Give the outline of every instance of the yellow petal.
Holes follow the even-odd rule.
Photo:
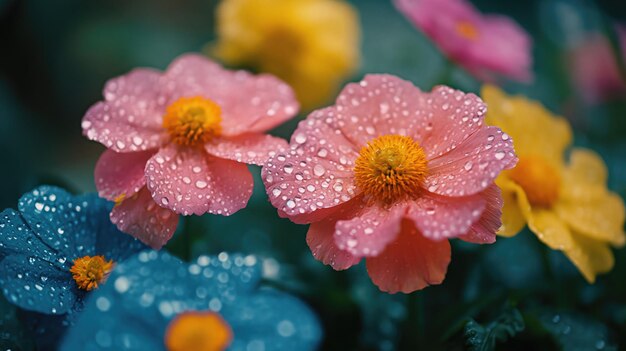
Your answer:
[[[626,213],[623,200],[614,193],[604,192],[600,195],[595,195],[593,199],[589,200],[582,199],[578,200],[563,200],[558,202],[554,207],[560,218],[564,220],[571,228],[583,235],[600,241],[609,242],[616,246],[623,246],[626,240],[623,228]]]
[[[614,267],[614,256],[607,244],[573,232],[572,239],[573,245],[563,252],[578,269],[589,283],[594,283],[597,274],[609,272]]]
[[[588,149],[576,148],[572,150],[570,157],[570,162],[564,175],[569,181],[573,181],[590,184],[605,186],[607,181],[608,173],[606,166],[601,157],[596,153]]]
[[[559,250],[569,250],[576,245],[575,244],[572,233],[564,221],[562,221],[554,212],[545,209],[533,208],[528,221],[529,227],[543,243],[552,249]]]
[[[533,209],[529,221],[529,227],[537,236],[537,237],[549,247],[556,250],[562,250],[567,257],[578,269],[588,282],[593,283],[597,274],[610,271],[614,263],[613,255],[608,244],[588,237],[571,230],[556,214],[548,210],[542,209]]]
[[[523,189],[513,182],[501,175],[496,181],[496,184],[501,188],[503,200],[502,219],[502,225],[498,232],[498,235],[509,237],[513,236],[520,232],[526,225],[527,221],[526,219],[527,215],[530,211],[530,206]]]
[[[512,137],[517,155],[521,157],[527,155],[533,155],[543,157],[557,166],[563,163],[563,154],[566,148],[572,143],[572,132],[568,122],[563,118],[556,116],[539,103],[528,99],[522,96],[509,96],[497,87],[490,85],[485,85],[482,90],[481,94],[487,105],[486,123],[497,126]]]

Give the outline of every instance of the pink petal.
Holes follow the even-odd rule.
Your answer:
[[[474,223],[467,234],[459,236],[458,238],[465,241],[480,244],[488,244],[496,242],[496,233],[502,225],[502,214],[503,200],[500,188],[497,185],[493,184],[481,193],[487,204],[479,220]]]
[[[314,112],[307,120],[302,121],[292,137],[291,149],[285,152],[280,153],[270,159],[263,168],[262,176],[270,202],[279,210],[279,214],[289,217],[293,222],[298,215],[303,221],[310,214],[320,210],[335,207],[352,199],[357,195],[353,179],[352,164],[357,155],[348,141],[321,121],[322,117],[329,109]]]
[[[429,285],[440,284],[444,279],[451,256],[450,244],[447,240],[433,241],[423,236],[410,221],[403,221],[401,231],[393,242],[387,245],[386,249],[377,257],[368,257],[366,263],[368,272],[374,284],[378,286],[380,290],[391,293],[403,292],[408,293],[421,289]]]
[[[320,261],[336,270],[345,270],[360,262],[360,257],[355,257],[348,252],[339,249],[335,243],[333,235],[335,230],[336,220],[325,220],[311,224],[307,233],[306,241],[314,257]]]
[[[156,71],[148,69],[136,69],[125,75],[110,80],[105,86],[103,94],[106,100],[97,103],[90,108],[85,115],[82,122],[83,133],[91,140],[97,141],[118,152],[129,152],[156,148],[163,144],[167,137],[162,125],[163,106],[158,104],[158,93],[160,74]]]
[[[113,201],[117,200],[119,196],[129,196],[135,193],[146,185],[144,171],[146,163],[154,153],[154,151],[147,151],[124,153],[118,153],[112,150],[105,150],[99,159],[96,165],[94,175],[96,186],[100,196],[109,200]]]
[[[489,126],[481,129],[470,136],[463,142],[458,144],[456,148],[442,156],[429,161],[429,174],[424,186],[429,192],[449,196],[464,196],[478,193],[490,186],[501,171],[514,167],[517,161],[511,138],[497,127]]]
[[[288,148],[287,142],[283,139],[269,135],[248,133],[250,134],[243,134],[233,137],[218,138],[206,144],[204,149],[209,153],[218,157],[248,164],[263,165],[270,157],[275,155],[277,152],[282,151]]]
[[[201,215],[208,212],[228,216],[245,207],[252,193],[253,183],[252,176],[245,164],[219,158],[209,155],[203,150],[185,147],[179,147],[172,144],[162,149],[149,160],[146,166],[147,187],[158,204],[179,214],[188,215],[192,214]]]
[[[334,235],[335,242],[338,248],[358,257],[369,256],[375,256],[379,254],[383,251],[387,244],[396,239],[397,234],[400,230],[400,224],[403,217],[406,212],[407,207],[407,203],[399,203],[388,209],[383,209],[376,206],[371,206],[365,209],[364,212],[349,220],[341,220],[337,222]]]
[[[411,83],[391,75],[368,75],[359,83],[348,84],[338,97],[333,128],[340,129],[347,139],[353,142],[358,150],[372,139],[382,135],[395,134],[410,136],[423,147],[428,159],[440,156],[451,150],[482,126],[486,108],[481,99],[473,94],[468,94],[443,86],[438,86],[430,93],[422,92]]]
[[[178,224],[179,216],[168,209],[158,206],[154,201],[149,191],[144,186],[141,190],[114,207],[110,215],[111,221],[118,227],[120,231],[127,233],[153,248],[158,250],[167,243],[174,233]]]
[[[457,237],[466,234],[474,223],[480,218],[486,206],[486,199],[480,194],[459,198],[446,197],[426,193],[422,197],[411,203],[406,217],[412,220],[424,237],[434,240],[440,240]]]
[[[264,74],[256,76],[244,71],[232,71],[223,69],[217,64],[202,56],[193,54],[188,54],[180,57],[171,63],[164,77],[169,90],[169,98],[173,101],[181,97],[201,96],[211,99],[221,106],[222,114],[222,123],[223,133],[229,136],[252,132],[262,132],[270,129],[295,116],[298,111],[299,107],[292,90],[288,85],[271,75]]]

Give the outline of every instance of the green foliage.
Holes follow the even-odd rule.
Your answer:
[[[489,351],[494,350],[498,341],[505,341],[524,330],[525,326],[523,318],[520,312],[515,308],[511,307],[507,307],[500,316],[491,322],[484,326],[471,319],[465,326],[464,332],[466,339],[466,344],[470,351]]]

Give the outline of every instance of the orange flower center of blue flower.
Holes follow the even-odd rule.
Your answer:
[[[233,338],[232,330],[228,324],[219,314],[212,312],[197,312],[184,312],[175,317],[169,324],[166,331],[164,343],[168,351],[223,351],[229,346]]]
[[[561,181],[560,175],[555,168],[541,157],[530,156],[520,157],[520,158],[515,168],[509,172],[509,178],[519,185],[524,191],[531,205],[541,207],[548,208],[552,206],[558,198]]]
[[[355,162],[354,172],[356,186],[373,200],[387,204],[406,198],[417,197],[427,174],[427,160],[424,150],[418,143],[408,136],[392,135],[385,135],[374,139],[361,149],[358,157]]]
[[[476,26],[472,23],[468,21],[459,21],[456,25],[456,30],[459,35],[466,39],[471,40],[476,40],[479,36],[479,32]]]
[[[98,287],[98,285],[104,283],[112,269],[114,264],[112,260],[107,261],[103,256],[100,255],[96,256],[85,256],[74,260],[73,265],[70,270],[73,276],[72,276],[79,288],[88,291],[90,291]]]
[[[163,118],[163,126],[168,132],[172,141],[183,146],[191,146],[202,145],[221,133],[221,110],[218,104],[209,99],[201,97],[184,97],[178,99],[167,107],[166,112]]]

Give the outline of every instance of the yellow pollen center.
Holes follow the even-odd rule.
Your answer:
[[[475,40],[477,39],[479,35],[479,31],[478,30],[474,24],[468,21],[461,21],[456,24],[456,30],[459,35],[469,40]]]
[[[183,146],[194,146],[204,144],[214,137],[220,135],[221,131],[221,109],[216,103],[209,99],[201,97],[184,97],[178,99],[166,108],[166,112],[163,118],[163,126],[169,133],[172,141]]]
[[[97,256],[85,256],[74,260],[73,265],[70,270],[76,283],[80,289],[90,291],[96,288],[106,280],[113,267],[114,264],[112,260],[106,261],[104,256],[99,255]]]
[[[410,137],[397,135],[384,135],[372,140],[361,149],[358,157],[355,162],[354,172],[356,186],[373,200],[387,204],[406,198],[419,196],[419,191],[428,171],[426,155],[422,147]]]
[[[170,322],[165,333],[165,346],[168,351],[222,351],[226,349],[232,341],[233,337],[232,331],[229,325],[219,314],[212,312],[183,312]]]
[[[540,157],[527,156],[520,158],[515,168],[509,172],[509,178],[518,184],[524,191],[531,205],[548,208],[552,206],[558,198],[561,181],[560,175],[555,168],[546,161]]]

